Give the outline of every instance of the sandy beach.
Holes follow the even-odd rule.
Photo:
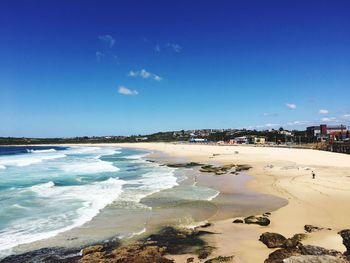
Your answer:
[[[213,255],[229,256],[234,255],[234,262],[263,262],[273,250],[268,248],[258,240],[262,232],[276,232],[288,237],[298,233],[305,233],[304,225],[309,224],[327,229],[307,234],[308,238],[302,243],[321,246],[330,249],[334,249],[345,252],[341,237],[336,233],[343,229],[349,228],[350,203],[346,201],[350,199],[350,155],[304,149],[274,148],[266,147],[197,145],[162,143],[138,143],[136,144],[123,144],[117,146],[145,149],[153,151],[160,151],[179,158],[187,158],[193,161],[210,163],[215,162],[223,164],[233,163],[246,164],[253,166],[249,173],[254,179],[247,182],[249,189],[261,193],[274,195],[286,199],[289,204],[271,213],[271,225],[265,227],[232,223],[232,218],[215,221],[213,225],[209,230],[219,234],[210,237],[207,241],[217,247]],[[178,262],[184,262],[189,255],[172,257]],[[316,172],[316,178],[312,179],[311,171]]]
[[[306,233],[308,237],[302,241],[303,245],[313,245],[344,252],[346,249],[338,232],[349,227],[350,205],[348,201],[350,197],[350,155],[305,149],[252,146],[227,146],[196,144],[162,143],[125,143],[121,144],[92,144],[97,146],[129,148],[151,152],[146,158],[160,164],[197,162],[202,164],[223,165],[231,164],[248,165],[253,168],[240,173],[229,173],[218,175],[200,172],[196,169],[180,169],[179,173],[186,173],[187,179],[179,187],[187,187],[194,184],[215,189],[221,193],[208,202],[195,202],[174,206],[167,204],[168,197],[179,190],[165,190],[143,199],[143,203],[154,207],[152,216],[148,220],[146,232],[135,237],[134,241],[158,231],[160,226],[178,224],[177,220],[188,216],[197,222],[210,222],[211,226],[201,229],[215,234],[202,236],[209,247],[216,247],[211,253],[210,258],[221,256],[234,256],[230,262],[245,262],[249,263],[262,262],[276,249],[268,249],[259,239],[261,234],[267,232],[279,233],[288,238],[299,233]],[[69,240],[69,247],[78,246],[80,241],[71,237],[84,235],[89,236],[93,235],[102,236],[101,230],[107,238],[112,225],[120,222],[114,217],[102,215],[82,227],[65,232],[53,238],[29,244],[29,250],[50,246],[60,246]],[[233,219],[241,219],[250,215],[261,215],[267,212],[272,213],[268,217],[271,222],[268,226],[263,226],[248,224],[234,224]],[[198,254],[183,254],[178,255],[167,255],[168,258],[181,263],[192,257],[194,262],[205,262],[197,258]],[[307,233],[304,229],[305,224],[323,228],[318,231]],[[89,143],[79,146],[90,146]],[[313,170],[316,176],[312,178]],[[185,221],[183,226],[188,227]]]

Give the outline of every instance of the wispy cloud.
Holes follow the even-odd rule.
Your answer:
[[[105,54],[99,51],[96,51],[95,55],[98,62],[99,61],[105,56]]]
[[[344,114],[343,117],[344,118],[346,119],[350,119],[350,114]]]
[[[146,79],[150,78],[156,80],[156,81],[160,81],[163,79],[160,76],[153,73],[146,71],[148,70],[142,69],[137,71],[130,70],[128,74],[129,77],[140,77]]]
[[[320,119],[322,120],[320,121],[325,122],[337,122],[337,118],[335,117],[325,117]]]
[[[154,48],[154,51],[158,53],[159,52],[161,51],[160,46],[158,43]]]
[[[133,90],[132,90],[124,86],[119,86],[118,90],[118,94],[119,93],[123,95],[132,96],[140,94],[137,92],[139,91]]]
[[[297,108],[296,104],[292,103],[287,103],[286,105],[289,109],[293,110]]]
[[[306,125],[310,123],[309,121],[294,121],[290,122],[287,122],[286,125],[289,126],[293,126]]]
[[[326,109],[320,109],[319,112],[319,114],[327,114],[330,112]]]
[[[167,47],[171,48],[172,50],[178,53],[180,53],[182,51],[182,47],[179,45],[175,43],[167,43],[166,46]]]
[[[269,116],[274,117],[278,116],[278,113],[268,113],[266,112],[262,114],[263,116],[268,117]]]
[[[102,35],[98,36],[98,39],[103,42],[107,43],[110,48],[114,46],[116,42],[116,41],[111,35],[107,34],[106,35]]]

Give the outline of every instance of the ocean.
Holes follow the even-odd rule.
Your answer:
[[[218,195],[218,191],[205,187],[197,187],[191,183],[181,186],[181,181],[187,180],[186,173],[179,173],[175,169],[146,160],[149,152],[111,147],[84,146],[68,147],[53,147],[49,146],[25,147],[0,147],[0,258],[16,251],[16,247],[62,235],[64,242],[68,240],[78,240],[75,245],[85,241],[90,242],[110,236],[116,236],[122,239],[131,237],[145,231],[148,223],[153,220],[155,225],[159,220],[156,214],[161,212],[153,207],[166,207],[163,211],[175,204],[197,201],[209,201]],[[193,223],[196,219],[192,219],[186,223]],[[168,212],[168,218],[175,217]]]

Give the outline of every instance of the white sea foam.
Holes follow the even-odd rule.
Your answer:
[[[0,165],[0,169],[5,169],[7,168],[3,165]]]
[[[0,166],[6,167],[7,166],[16,166],[21,167],[39,163],[44,161],[46,160],[50,160],[67,157],[66,156],[65,154],[52,154],[48,155],[44,154],[45,155],[30,155],[10,156],[6,156],[0,157]]]
[[[131,155],[125,156],[122,158],[127,159],[142,159],[142,158],[147,156],[151,153],[143,153],[145,154],[141,154]]]
[[[5,230],[0,233],[0,246],[1,250],[8,250],[20,244],[30,243],[39,240],[55,236],[60,233],[82,225],[89,221],[99,213],[99,211],[118,198],[122,191],[122,186],[125,182],[116,178],[111,178],[105,181],[92,183],[88,185],[68,186],[55,186],[53,182],[50,182],[33,186],[29,190],[45,198],[49,205],[57,205],[57,215],[53,215],[48,217],[42,218],[34,217],[30,220],[26,219],[18,220]],[[78,200],[84,204],[74,211],[69,211],[64,214],[59,213],[60,205],[68,205]],[[64,220],[71,223],[58,229],[57,224],[61,224]]]
[[[219,190],[218,192],[211,196],[206,199],[209,201],[211,201],[217,197],[220,193]]]
[[[50,149],[38,150],[34,150],[28,149],[27,152],[32,153],[43,153],[52,152],[56,152],[56,150],[54,149]]]
[[[78,162],[74,162],[69,164],[66,164],[62,165],[61,169],[67,173],[73,174],[72,173],[77,174],[75,173],[81,174],[81,173],[85,174],[89,174],[105,172],[116,172],[120,170],[119,168],[115,166],[110,162],[103,161],[98,159],[93,159],[95,160],[90,160]]]

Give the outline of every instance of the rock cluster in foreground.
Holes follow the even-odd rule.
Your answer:
[[[306,234],[297,234],[290,238],[287,238],[282,235],[278,233],[274,233],[266,232],[261,235],[259,239],[264,244],[269,248],[280,248],[269,254],[268,258],[265,261],[265,263],[330,263],[341,263],[350,262],[349,252],[350,244],[350,230],[343,230],[339,232],[343,239],[343,243],[348,250],[344,253],[331,249],[326,249],[322,247],[310,245],[303,245],[301,241],[306,238]]]

